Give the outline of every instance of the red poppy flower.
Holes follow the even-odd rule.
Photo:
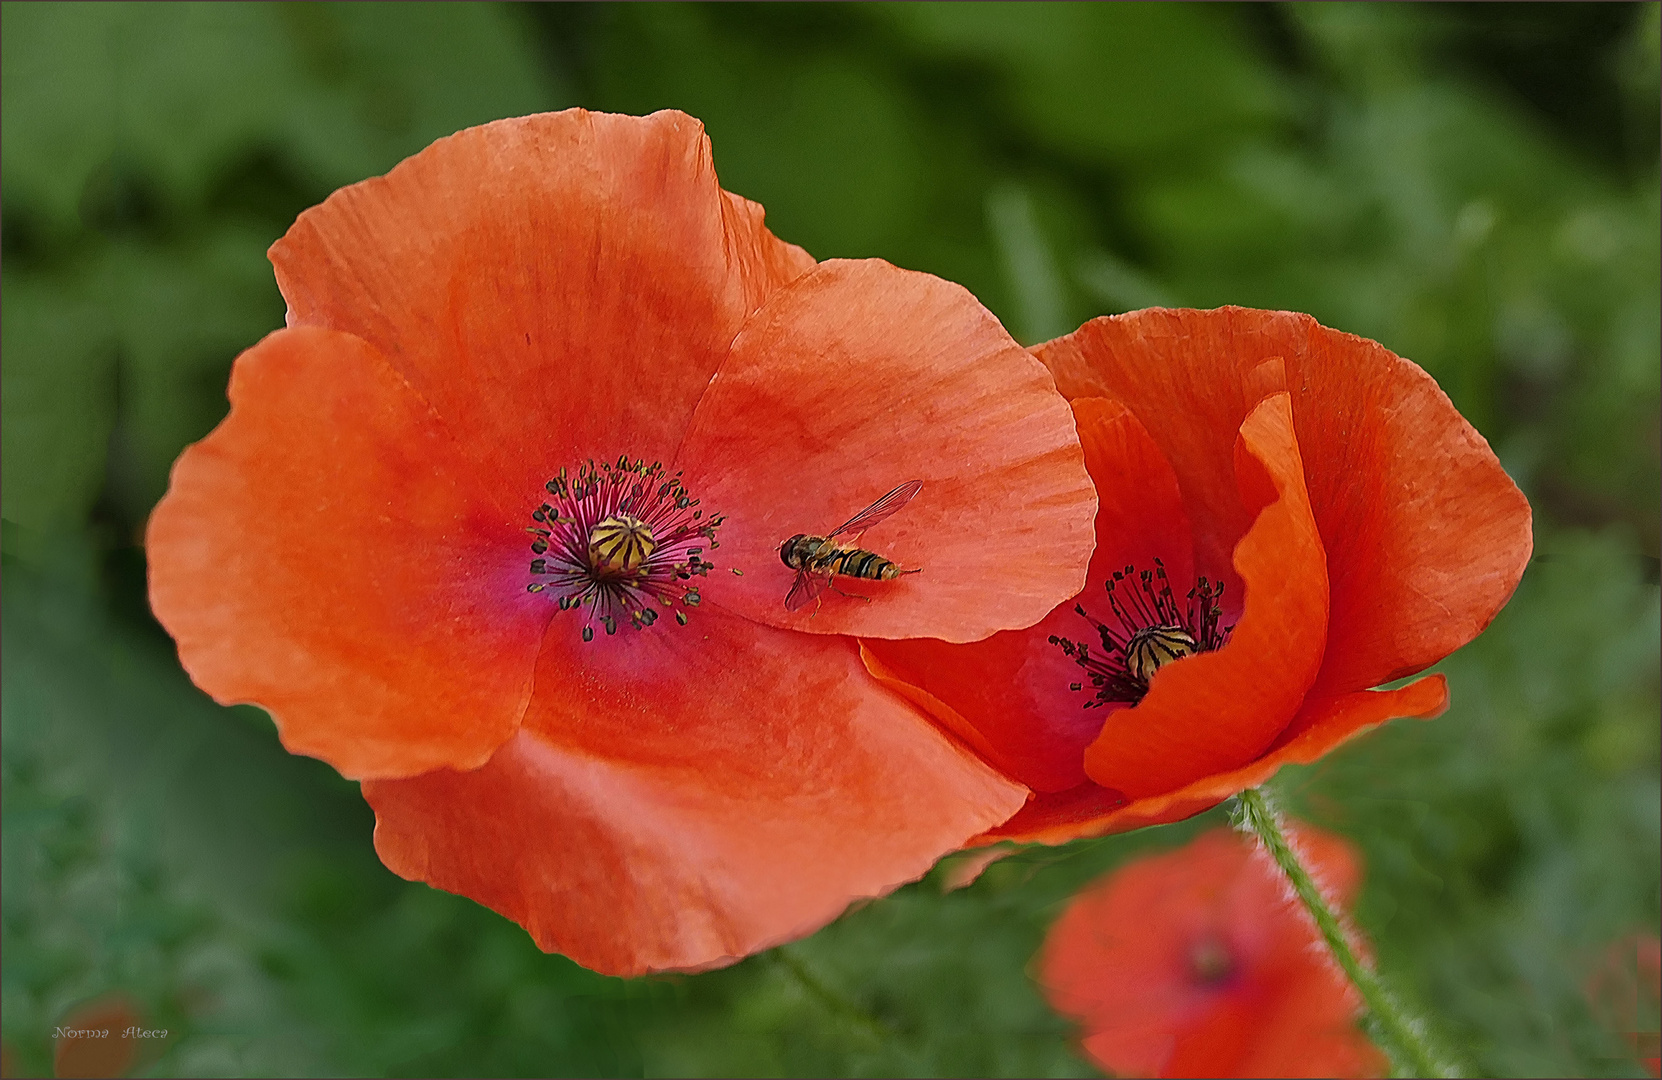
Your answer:
[[[67,1014],[54,1030],[53,1075],[59,1078],[121,1077],[126,1075],[137,1059],[141,1035],[152,1038],[165,1037],[165,1032],[143,1029],[137,1008],[124,994],[112,993],[82,1004]]]
[[[1021,813],[986,837],[1055,842],[1187,817],[1266,779],[1283,763],[1313,761],[1347,739],[1393,716],[1436,716],[1447,704],[1440,675],[1389,691],[1369,689],[1420,671],[1480,633],[1513,591],[1531,552],[1530,509],[1486,445],[1421,369],[1370,341],[1324,328],[1303,314],[1228,308],[1210,311],[1156,309],[1096,320],[1035,350],[1073,405],[1099,499],[1096,546],[1084,591],[1034,627],[963,646],[927,641],[866,641],[871,670],[920,703],[996,765],[1037,792]]]
[[[1010,816],[1026,796],[867,675],[850,634],[971,640],[1034,621],[1080,587],[1093,540],[1094,497],[1068,407],[1048,374],[963,288],[877,261],[815,261],[765,230],[761,207],[719,189],[701,125],[678,112],[635,118],[571,110],[470,128],[306,212],[271,250],[290,323],[237,359],[226,422],[182,456],[148,530],[152,603],[194,680],[219,700],[265,706],[290,750],[323,758],[362,785],[377,814],[376,849],[394,872],[475,898],[525,925],[541,946],[613,974],[716,965],[818,927],[849,903],[919,876],[937,856]],[[916,575],[858,583],[793,613],[783,603],[795,577],[778,550],[795,533],[825,533],[888,490],[921,479],[917,498],[859,542]]]
[[[1651,1077],[1662,1076],[1662,979],[1662,941],[1655,933],[1636,931],[1611,944],[1599,958],[1585,984],[1584,989],[1595,1016],[1610,1030],[1620,1035]]]
[[[1353,1077],[1382,1075],[1387,1062],[1355,1026],[1361,998],[1328,956],[1313,922],[1295,902],[1272,861],[1242,836],[1222,829],[1204,834],[1182,849],[1129,862],[1076,896],[1051,928],[1039,957],[1039,979],[1053,1007],[1083,1024],[1083,1048],[1096,1063],[1117,1076]],[[1360,881],[1359,861],[1349,843],[1302,825],[1293,834],[1300,853],[1329,896],[1348,903]]]

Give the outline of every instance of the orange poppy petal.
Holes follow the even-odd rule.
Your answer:
[[[1419,672],[1479,635],[1514,592],[1532,552],[1532,514],[1526,499],[1501,466],[1485,439],[1463,419],[1429,374],[1370,341],[1319,328],[1308,370],[1306,395],[1322,405],[1299,424],[1301,446],[1324,466],[1310,471],[1309,487],[1333,568],[1328,654],[1314,691],[1329,695],[1360,690]]]
[[[475,472],[457,455],[451,434],[372,347],[351,335],[315,328],[278,330],[238,358],[230,381],[231,414],[210,436],[186,450],[174,467],[170,488],[151,516],[146,539],[153,611],[177,641],[181,662],[196,683],[222,703],[253,702],[269,710],[289,751],[323,758],[348,777],[408,776],[442,766],[477,767],[513,732],[529,695],[535,656],[551,607],[525,592],[524,534],[518,521],[483,499]]]
[[[1023,808],[1005,822],[972,840],[969,847],[1004,841],[1060,845],[1076,839],[1098,836],[1117,831],[1107,825],[1114,812],[1129,805],[1121,793],[1087,782],[1074,788],[1059,792],[1035,792]]]
[[[1182,820],[1204,811],[1247,788],[1266,783],[1283,764],[1310,764],[1354,737],[1387,720],[1402,717],[1432,719],[1446,710],[1448,700],[1446,678],[1435,674],[1394,690],[1356,692],[1329,698],[1313,698],[1305,704],[1271,752],[1246,767],[1199,780],[1176,792],[1132,802],[1102,818],[1094,831],[1076,835],[1102,835]]]
[[[1101,730],[1105,712],[1084,707],[1091,693],[1070,688],[1084,679],[1080,667],[1049,640],[1052,635],[1091,639],[1092,629],[1074,610],[1074,601],[1100,607],[1110,575],[1128,565],[1150,570],[1160,557],[1175,583],[1192,580],[1189,528],[1174,475],[1136,417],[1116,401],[1085,397],[1072,402],[1086,466],[1100,498],[1095,523],[1096,544],[1083,591],[1027,630],[1004,631],[982,641],[957,646],[933,639],[863,640],[863,654],[873,674],[919,704],[1006,773],[1039,792],[1061,792],[1086,782],[1083,753]]]
[[[1362,1078],[1389,1076],[1389,1060],[1357,1027],[1359,996],[1338,978],[1337,969],[1317,953],[1281,982],[1272,1004],[1257,1016],[1252,1044],[1236,1063],[1236,1072],[1225,1074],[1207,1071],[1181,1073],[1173,1071],[1167,1075],[1309,1078],[1337,1077]]]
[[[1172,463],[1187,498],[1203,565],[1228,549],[1239,526],[1229,469],[1233,432],[1260,395],[1252,377],[1266,359],[1280,358],[1290,393],[1312,511],[1327,550],[1332,595],[1328,654],[1316,688],[1325,694],[1364,689],[1421,670],[1477,635],[1508,600],[1528,560],[1532,544],[1529,506],[1484,441],[1422,369],[1371,341],[1323,327],[1305,314],[1224,307],[1213,311],[1154,309],[1094,320],[1072,334],[1035,349],[1067,397],[1113,395],[1135,410]]]
[[[617,975],[718,966],[817,929],[858,898],[880,895],[923,874],[936,858],[1013,813],[1026,794],[936,731],[926,719],[869,680],[849,640],[764,629],[705,605],[688,627],[599,638],[586,649],[568,633],[548,633],[538,667],[536,694],[519,734],[475,773],[442,771],[409,780],[364,784],[364,794],[377,813],[376,846],[385,864],[403,876],[471,897],[524,925],[543,949],[562,952],[588,968]]]
[[[735,339],[731,355],[701,401],[677,462],[709,508],[731,515],[721,531],[721,562],[744,571],[711,598],[756,622],[801,630],[886,638],[927,636],[962,642],[1033,623],[1081,588],[1091,549],[1095,493],[1084,466],[1071,412],[1044,370],[965,289],[929,275],[901,270],[879,260],[832,260],[776,293]],[[919,573],[891,581],[837,581],[837,588],[871,598],[869,603],[830,593],[794,614],[783,607],[796,573],[781,562],[779,545],[796,533],[827,534],[887,492],[911,480],[923,480],[922,490],[906,507],[859,538],[857,544]]]
[[[1085,770],[1093,781],[1136,799],[1177,789],[1199,778],[1247,764],[1265,750],[1296,713],[1321,664],[1327,621],[1327,576],[1321,541],[1310,513],[1288,394],[1266,396],[1241,425],[1234,470],[1240,479],[1240,500],[1250,508],[1263,507],[1235,550],[1234,565],[1245,585],[1244,611],[1225,647],[1170,664],[1156,672],[1146,696],[1136,706],[1112,713],[1085,754]]]
[[[1308,700],[1268,753],[1248,766],[1195,781],[1178,791],[1130,802],[1119,793],[1090,783],[1061,793],[1038,793],[1012,818],[971,841],[969,847],[1005,841],[1057,844],[1183,820],[1208,810],[1245,789],[1266,783],[1284,764],[1311,764],[1349,740],[1392,718],[1432,719],[1446,711],[1448,697],[1445,677],[1435,674],[1394,690],[1361,692]]]
[[[320,325],[355,333],[375,346],[467,443],[463,448],[506,488],[537,504],[542,483],[562,467],[627,455],[669,461],[706,384],[747,316],[776,288],[814,265],[811,256],[766,231],[760,206],[720,191],[701,123],[672,110],[641,118],[572,110],[493,122],[440,140],[382,176],[342,189],[304,214],[270,252],[293,324]]]

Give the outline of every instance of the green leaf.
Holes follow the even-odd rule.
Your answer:
[[[1171,160],[1210,156],[1212,142],[1238,140],[1244,133],[1277,126],[1288,114],[1290,101],[1275,72],[1252,52],[1225,13],[1202,6],[1152,3],[1090,4],[997,2],[968,5],[925,3],[880,6],[875,12],[902,30],[911,46],[934,57],[977,61],[989,66],[1009,87],[1005,103],[1023,128],[1063,154],[1084,156],[1096,163],[1142,169]]]
[[[294,156],[304,173],[330,188],[379,173],[433,140],[475,123],[560,106],[563,96],[527,46],[512,11],[497,6],[465,4],[290,5],[197,3],[108,5],[6,4],[4,16],[4,180],[8,202],[39,208],[59,229],[72,227],[91,187],[105,170],[137,174],[165,204],[177,210],[202,204],[218,178],[252,152],[276,149]]]

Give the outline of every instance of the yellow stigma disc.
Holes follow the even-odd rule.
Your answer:
[[[1136,631],[1125,647],[1125,667],[1132,677],[1147,685],[1157,670],[1166,664],[1194,654],[1199,647],[1193,637],[1179,626],[1153,626]]]
[[[650,528],[643,521],[626,514],[617,514],[601,520],[589,531],[588,556],[591,568],[598,573],[610,575],[633,575],[651,555],[657,544]]]

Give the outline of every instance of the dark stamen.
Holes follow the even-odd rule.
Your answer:
[[[1154,559],[1154,570],[1137,572],[1131,564],[1114,572],[1106,584],[1109,608],[1118,626],[1112,627],[1091,615],[1081,603],[1074,610],[1095,629],[1101,650],[1054,634],[1048,639],[1088,673],[1095,697],[1084,704],[1086,708],[1112,703],[1137,704],[1147,692],[1151,679],[1161,667],[1199,652],[1212,651],[1225,644],[1233,627],[1221,627],[1223,585],[1200,576],[1179,607],[1162,560]],[[1070,683],[1070,689],[1082,690],[1082,684]]]
[[[662,465],[621,456],[614,462],[588,463],[572,478],[564,468],[544,486],[553,499],[532,511],[533,527],[531,574],[547,579],[528,584],[528,592],[554,591],[560,610],[587,609],[581,638],[592,642],[596,620],[610,636],[624,617],[636,630],[655,624],[660,608],[673,611],[680,626],[688,624],[685,610],[700,603],[698,589],[688,584],[694,576],[706,576],[715,564],[701,557],[705,549],[717,547],[716,532],[726,519],[719,514],[706,517],[683,485],[680,472],[666,476]]]

